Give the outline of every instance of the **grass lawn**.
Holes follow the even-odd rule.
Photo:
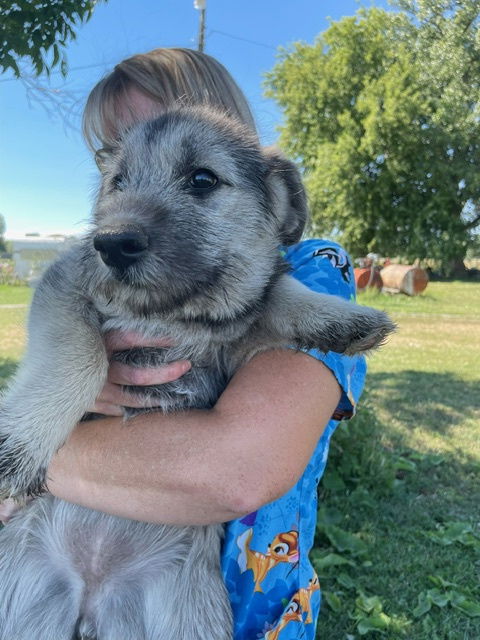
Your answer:
[[[2,320],[3,322],[3,309],[1,309],[1,305],[14,304],[28,304],[30,301],[33,294],[33,289],[27,286],[22,285],[16,286],[0,284],[0,311]]]
[[[386,346],[369,359],[368,391],[356,419],[340,425],[332,443],[329,467],[321,484],[319,522],[313,559],[323,588],[324,600],[318,635],[321,640],[357,640],[361,637],[416,640],[480,640],[480,283],[431,283],[423,296],[413,298],[368,294],[360,296],[360,302],[388,310],[400,328]],[[0,386],[14,370],[24,345],[26,308],[1,308],[1,305],[28,303],[32,291],[26,287],[0,287]]]
[[[5,385],[6,380],[13,372],[23,351],[25,340],[26,307],[8,306],[11,305],[26,305],[30,302],[33,292],[31,288],[27,286],[22,286],[0,285],[0,388]]]
[[[370,358],[366,405],[349,425],[343,425],[334,438],[328,470],[321,487],[322,504],[314,557],[325,597],[317,638],[332,640],[349,640],[362,637],[407,638],[411,640],[480,640],[480,283],[447,283],[430,283],[424,295],[414,298],[369,293],[360,296],[359,302],[387,310],[398,324],[398,331],[385,347]]]

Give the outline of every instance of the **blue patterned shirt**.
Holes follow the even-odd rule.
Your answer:
[[[317,485],[325,469],[330,438],[340,418],[352,416],[365,380],[366,366],[364,357],[350,357],[331,352],[325,354],[312,349],[309,354],[325,363],[334,374],[342,390],[340,403],[322,435],[302,477],[284,496],[241,519],[227,523],[222,554],[222,568],[234,615],[234,640],[314,640],[316,623],[320,606],[320,586],[308,556],[313,544],[317,512]],[[354,276],[350,261],[344,250],[335,243],[322,240],[306,240],[283,251],[285,259],[292,265],[292,275],[314,291],[331,294],[353,300],[355,296]]]

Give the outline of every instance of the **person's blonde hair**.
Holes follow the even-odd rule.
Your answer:
[[[179,104],[198,105],[208,105],[219,109],[238,119],[256,132],[255,122],[246,98],[225,67],[212,57],[198,51],[182,48],[160,48],[144,54],[138,54],[119,63],[110,74],[103,78],[93,89],[88,97],[83,117],[83,133],[88,146],[93,151],[114,145],[119,128],[119,117],[120,105],[129,111],[135,121],[135,112],[128,93],[135,88],[164,110]]]

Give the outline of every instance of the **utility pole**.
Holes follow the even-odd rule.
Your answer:
[[[200,11],[199,33],[198,38],[198,51],[203,52],[205,47],[205,24],[206,4],[206,0],[194,0],[194,8]]]

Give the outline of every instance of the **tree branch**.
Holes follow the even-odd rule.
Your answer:
[[[478,214],[475,218],[467,223],[466,222],[465,229],[468,230],[475,228],[478,225],[480,224],[480,214]]]

